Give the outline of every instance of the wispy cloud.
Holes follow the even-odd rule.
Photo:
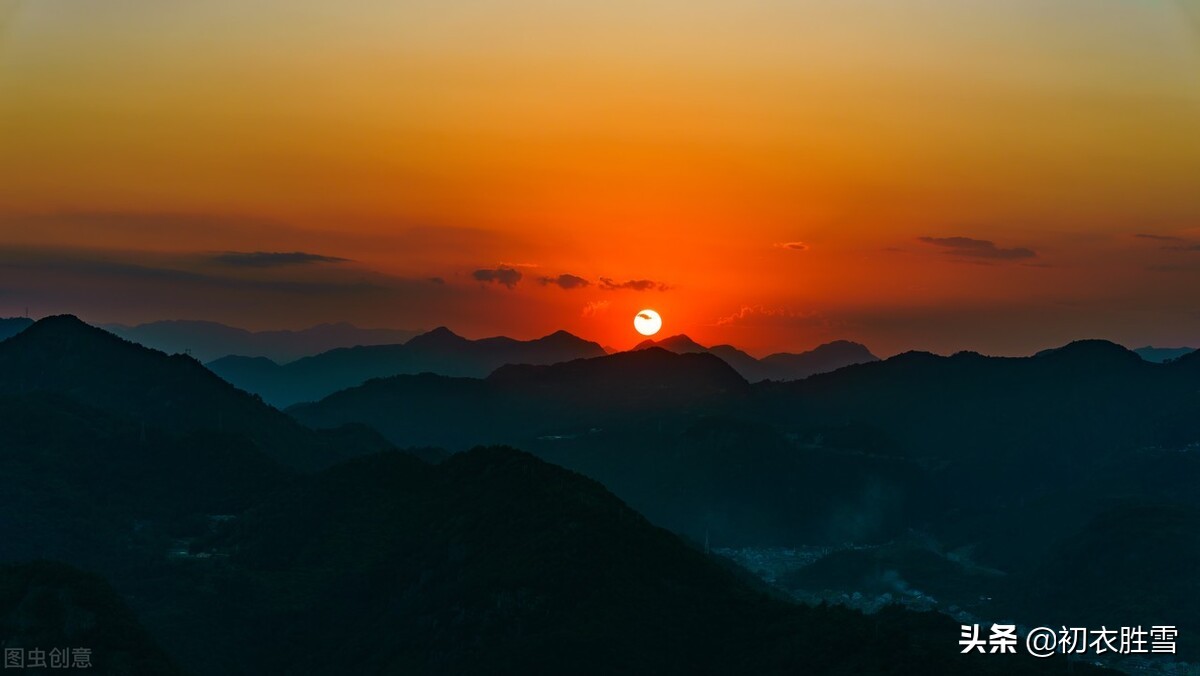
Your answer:
[[[805,312],[776,307],[769,307],[762,305],[742,305],[738,310],[728,315],[718,318],[715,322],[715,326],[750,325],[788,325],[821,326],[827,323],[826,318],[815,312]]]
[[[611,304],[610,301],[604,300],[600,301],[593,301],[586,304],[582,311],[582,316],[589,317],[605,312],[609,309]]]
[[[1200,244],[1183,237],[1145,233],[1139,233],[1134,235],[1135,238],[1144,239],[1162,243],[1160,249],[1168,251],[1200,251]]]
[[[778,243],[774,245],[777,248],[798,251],[807,251],[811,248],[807,243],[800,241],[792,241],[788,242]]]
[[[1162,235],[1147,233],[1139,233],[1132,235],[1136,238],[1159,241],[1174,242],[1178,242],[1187,241],[1182,238],[1175,236]]]
[[[1033,258],[1037,256],[1035,250],[1025,247],[1000,248],[993,241],[960,236],[944,237],[936,237],[925,236],[917,238],[919,241],[942,248],[946,254],[966,257],[996,260],[1016,260]]]
[[[349,259],[303,252],[238,252],[230,251],[216,254],[210,257],[213,262],[236,267],[262,268],[297,265],[325,264],[349,262]]]

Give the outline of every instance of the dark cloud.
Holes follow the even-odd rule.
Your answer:
[[[123,280],[166,287],[186,285],[201,287],[303,294],[358,293],[383,288],[378,282],[361,279],[290,279],[229,277],[190,270],[172,265],[184,261],[156,260],[151,264],[81,252],[27,249],[7,249],[0,252],[0,270],[25,271],[32,273],[54,273],[110,280]]]
[[[424,260],[430,251],[493,250],[498,247],[520,247],[528,244],[525,240],[503,231],[443,223],[422,225],[398,220],[367,220],[320,227],[307,226],[233,213],[144,212],[140,211],[93,211],[13,212],[0,209],[0,240],[9,245],[43,246],[48,242],[70,242],[79,247],[110,248],[114,242],[135,242],[148,249],[178,249],[182,236],[194,250],[213,252],[269,246],[266,242],[286,242],[288,246],[303,251],[339,250],[344,252],[377,251],[385,247],[416,262]]]
[[[563,289],[568,290],[590,286],[590,281],[578,276],[564,273],[556,277],[546,276],[539,278],[539,283],[543,285],[555,285]]]
[[[605,277],[601,277],[599,285],[601,289],[610,291],[615,290],[625,290],[644,291],[656,289],[660,291],[665,291],[670,288],[664,283],[643,279],[617,282],[610,278]]]
[[[431,277],[426,280],[430,283],[435,284],[442,285],[446,284],[444,278],[435,276],[436,277]]]
[[[478,281],[488,283],[495,283],[500,284],[510,289],[514,288],[523,276],[521,272],[513,268],[502,265],[494,269],[477,269],[472,273],[472,277]]]
[[[236,267],[246,267],[259,268],[296,265],[308,265],[322,263],[337,263],[348,262],[348,259],[303,252],[236,252],[230,251],[212,255],[211,261]]]
[[[1026,247],[1002,248],[998,247],[991,241],[959,236],[947,237],[934,237],[924,236],[917,239],[922,242],[943,248],[947,254],[976,258],[999,260],[1015,260],[1033,258],[1037,256],[1036,252]]]
[[[492,312],[491,305],[459,292],[454,286],[433,284],[422,278],[410,279],[352,266],[295,266],[256,268],[235,268],[208,264],[209,252],[173,253],[62,248],[0,247],[0,289],[8,290],[11,298],[0,298],[0,315],[29,307],[42,315],[69,312],[101,320],[127,323],[169,318],[197,318],[260,326],[292,326],[302,323],[346,321],[419,323],[433,312],[451,313],[447,320]]]
[[[1164,243],[1160,248],[1167,251],[1200,251],[1200,244],[1183,237],[1142,233],[1137,233],[1134,237]]]

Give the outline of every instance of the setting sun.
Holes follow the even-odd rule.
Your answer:
[[[636,330],[641,334],[645,336],[651,336],[657,333],[661,329],[662,323],[661,317],[655,310],[645,309],[636,314],[634,321],[634,325]]]

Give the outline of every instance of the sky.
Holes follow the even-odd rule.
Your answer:
[[[326,321],[422,330],[445,325],[466,336],[540,337],[561,328],[619,349],[638,342],[631,320],[644,307],[663,315],[663,335],[684,333],[705,344],[731,343],[756,354],[807,349],[832,339],[858,340],[882,356],[910,349],[1022,354],[1085,337],[1107,338],[1129,345],[1200,346],[1200,0],[637,0],[283,1],[0,0],[0,316],[72,313],[95,323],[204,318],[254,329],[303,327]]]

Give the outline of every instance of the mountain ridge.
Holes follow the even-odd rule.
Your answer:
[[[0,394],[18,395],[42,391],[55,391],[102,410],[129,416],[144,423],[182,432],[210,428],[245,436],[260,446],[265,453],[289,466],[311,469],[330,464],[343,456],[341,449],[319,437],[325,434],[306,429],[291,418],[216,376],[193,358],[182,354],[171,355],[136,344],[68,315],[45,317],[0,345]]]
[[[347,322],[324,323],[301,329],[253,331],[212,321],[200,320],[161,320],[134,325],[102,324],[99,327],[139,344],[169,353],[186,352],[204,363],[227,355],[265,357],[277,362],[287,362],[340,347],[404,343],[420,332],[414,330],[361,328]]]
[[[656,347],[679,353],[692,353],[701,352],[715,355],[724,360],[750,382],[757,382],[765,380],[796,380],[805,378],[816,373],[831,371],[850,365],[879,360],[863,344],[845,340],[838,340],[823,344],[811,350],[799,353],[778,352],[759,359],[732,345],[724,344],[706,347],[698,343],[685,334],[678,334],[657,340],[647,339],[635,346],[632,350],[641,350]]]
[[[283,365],[240,357],[225,357],[209,363],[208,368],[221,377],[242,388],[261,395],[265,400],[281,408],[298,403],[318,400],[337,391],[359,385],[373,378],[428,372],[457,377],[485,377],[497,368],[512,363],[548,364],[604,354],[602,346],[560,330],[540,338],[524,341],[501,336],[473,340],[462,337],[445,327],[439,327],[399,345],[362,346],[336,349]]]

